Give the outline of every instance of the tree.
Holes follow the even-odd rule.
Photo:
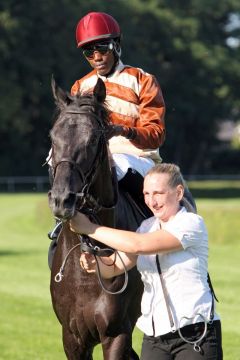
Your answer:
[[[3,0],[1,4],[0,19],[0,31],[1,35],[0,46],[0,66],[2,74],[1,98],[0,102],[1,112],[0,132],[1,136],[1,152],[0,156],[1,166],[0,175],[33,175],[46,174],[46,170],[40,167],[45,161],[50,144],[48,133],[52,125],[54,106],[50,85],[52,73],[64,87],[73,79],[82,69],[78,70],[76,45],[74,41],[74,28],[76,24],[76,6],[73,5],[74,1],[41,1],[36,3],[29,0],[25,0],[20,2]],[[88,10],[81,6],[81,13]]]
[[[0,108],[1,112],[0,131],[1,142],[0,163],[0,175],[35,175],[46,174],[46,169],[41,167],[50,146],[48,133],[52,126],[54,106],[50,85],[52,73],[61,86],[69,90],[73,82],[89,70],[87,63],[76,48],[74,37],[75,27],[79,19],[89,11],[103,11],[111,13],[120,23],[123,33],[123,59],[125,63],[140,67],[156,76],[162,88],[167,107],[166,121],[167,131],[166,143],[161,150],[164,160],[178,163],[185,174],[209,172],[213,169],[211,160],[213,151],[217,143],[216,132],[219,123],[226,119],[239,120],[239,84],[240,76],[239,51],[239,27],[236,20],[240,13],[240,5],[238,0],[183,1],[177,0],[116,0],[112,2],[93,0],[86,2],[78,0],[43,0],[36,3],[29,0],[2,0],[0,7],[0,53],[1,85]]]
[[[220,122],[228,119],[239,120],[239,105],[238,86],[240,78],[240,69],[239,58],[240,46],[232,47],[227,40],[232,36],[236,39],[240,39],[240,25],[230,28],[232,14],[239,14],[240,4],[236,1],[183,1],[135,1],[131,4],[138,10],[133,19],[131,30],[134,34],[135,42],[132,37],[132,42],[131,62],[141,59],[144,67],[155,73],[162,87],[167,107],[166,121],[167,129],[167,139],[162,151],[163,158],[167,161],[172,161],[178,163],[186,174],[211,171],[211,154],[217,143],[216,133]],[[137,50],[140,56],[136,55]]]

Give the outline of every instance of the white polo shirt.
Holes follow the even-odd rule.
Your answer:
[[[210,319],[212,303],[212,295],[207,281],[208,263],[208,234],[202,217],[193,213],[187,212],[185,208],[181,208],[174,218],[163,225],[162,228],[175,236],[182,244],[183,250],[162,254],[158,254],[159,260],[164,281],[168,295],[168,299],[175,324],[174,329],[198,322],[204,321],[200,314],[206,319]],[[137,263],[137,267],[141,275],[144,286],[144,291],[142,299],[141,308],[142,316],[138,319],[137,324],[138,328],[147,335],[152,336],[157,336],[165,334],[172,331],[168,315],[159,275],[156,263],[156,255],[139,255]],[[140,233],[152,232],[160,229],[159,221],[156,217],[151,217],[143,222],[138,230]],[[213,320],[220,319],[216,313]]]

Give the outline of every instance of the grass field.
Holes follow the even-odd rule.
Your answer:
[[[47,195],[37,194],[26,194],[10,195],[0,194],[1,209],[0,230],[0,360],[62,360],[66,359],[63,351],[61,337],[61,329],[52,309],[49,291],[49,272],[47,264],[47,254],[49,243],[45,233],[51,228],[53,221],[47,203]],[[239,219],[240,211],[240,198],[224,199],[197,199],[198,212],[205,218],[209,230],[210,246],[209,269],[216,293],[219,299],[218,310],[222,319],[224,356],[224,360],[240,360],[240,340],[239,287],[240,269],[239,265],[240,235]],[[135,348],[139,354],[142,334],[135,329],[133,341]],[[98,346],[95,351],[94,359],[98,360],[102,359],[101,350]]]

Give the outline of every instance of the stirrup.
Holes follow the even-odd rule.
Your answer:
[[[60,221],[61,222],[57,222],[53,230],[48,233],[48,238],[51,240],[56,240],[61,230],[62,226],[62,222]]]

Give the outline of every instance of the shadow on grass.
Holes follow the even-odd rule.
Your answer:
[[[8,249],[4,250],[0,250],[0,257],[7,256],[5,257],[10,256],[15,256],[30,255],[34,253],[34,251],[28,251],[30,250],[25,251],[11,250]]]

